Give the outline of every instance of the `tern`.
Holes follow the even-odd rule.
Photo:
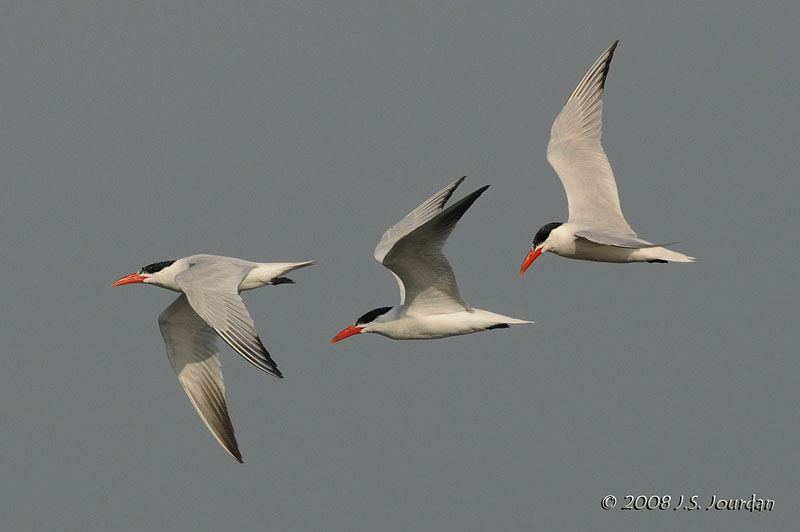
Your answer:
[[[601,144],[602,110],[602,95],[611,60],[619,41],[615,41],[595,62],[580,82],[553,123],[547,150],[547,159],[558,175],[566,191],[569,213],[568,222],[551,222],[541,227],[534,236],[531,248],[520,269],[520,275],[544,252],[551,252],[563,257],[582,260],[617,263],[638,262],[693,262],[694,258],[668,249],[639,238],[625,219],[621,211],[617,188],[611,167]]]
[[[223,378],[216,340],[217,334],[234,350],[256,367],[278,378],[283,376],[263,344],[239,292],[267,285],[275,285],[295,282],[283,275],[293,270],[311,265],[314,261],[287,263],[258,263],[235,258],[204,254],[199,254],[180,259],[153,263],[117,280],[112,287],[136,283],[153,284],[182,294],[159,315],[158,322],[166,347],[168,359],[196,411],[222,447],[238,461],[243,462],[225,400]]]
[[[462,177],[435,194],[384,233],[374,252],[374,258],[393,273],[399,286],[402,303],[398,306],[377,308],[363,315],[331,340],[332,344],[355,334],[375,333],[394,339],[434,339],[500,328],[508,328],[510,324],[534,323],[470,307],[460,296],[453,270],[441,249],[458,221],[481,194],[487,189],[487,185],[466,196],[445,210],[444,205],[466,177]]]

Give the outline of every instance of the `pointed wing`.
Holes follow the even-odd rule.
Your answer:
[[[654,244],[648,241],[632,236],[628,233],[616,231],[613,227],[603,231],[604,228],[594,228],[591,230],[581,230],[575,231],[575,235],[593,242],[610,246],[625,248],[644,248],[659,247],[663,244]]]
[[[181,384],[200,417],[217,440],[233,457],[242,463],[242,458],[236,439],[225,401],[223,377],[216,342],[216,334],[194,311],[188,302],[186,296],[182,294],[159,315],[158,322],[166,347],[168,358]]]
[[[441,190],[432,196],[384,233],[379,243],[374,252],[374,256],[377,261],[382,263],[385,256],[392,248],[398,240],[442,212],[444,206],[456,189],[466,178],[465,176],[458,179]]]
[[[211,326],[228,345],[248,361],[260,369],[277,377],[283,376],[261,341],[254,324],[238,292],[238,287],[253,265],[244,261],[230,261],[219,259],[199,260],[188,269],[175,277],[175,281],[186,295],[189,303],[197,314]]]
[[[566,192],[569,211],[569,222],[612,227],[627,232],[629,237],[636,237],[621,211],[617,187],[610,164],[601,144],[602,122],[602,95],[611,60],[618,42],[616,40],[597,60],[583,78],[552,125],[547,151],[547,158],[561,180]]]
[[[426,216],[426,221],[408,231],[396,241],[380,260],[396,277],[401,288],[402,301],[407,307],[409,313],[438,314],[464,310],[469,308],[460,296],[455,277],[450,265],[442,250],[447,239],[458,221],[466,211],[488,187],[487,185],[466,196],[445,210],[440,210],[463,178],[424,203],[412,213],[420,211],[424,207],[429,208],[433,199],[439,197],[438,213]],[[385,234],[379,247],[384,244]],[[374,256],[379,257],[379,248]]]

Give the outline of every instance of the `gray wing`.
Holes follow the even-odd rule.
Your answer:
[[[637,238],[621,212],[617,187],[610,164],[601,144],[602,122],[602,95],[611,60],[618,42],[616,40],[597,60],[583,78],[552,125],[550,138],[547,149],[547,158],[562,182],[567,196],[570,223],[583,223],[613,228],[626,232],[628,237]]]
[[[186,295],[189,303],[197,314],[211,326],[228,345],[253,365],[266,372],[280,378],[282,374],[261,341],[254,324],[238,292],[238,286],[253,266],[243,261],[221,260],[204,260],[196,263],[175,277],[175,281]]]
[[[385,256],[392,248],[398,240],[431,219],[442,211],[445,205],[456,189],[466,178],[465,176],[458,179],[441,190],[432,196],[384,233],[379,243],[374,252],[374,256],[377,261],[382,263]]]
[[[463,198],[448,208],[436,214],[427,217],[427,221],[416,227],[397,240],[383,258],[382,262],[397,278],[404,296],[402,301],[408,308],[409,313],[439,314],[468,309],[468,305],[461,298],[453,271],[442,250],[447,239],[458,221],[466,211],[488,187],[488,184]],[[453,184],[451,189],[440,205],[447,201],[452,191],[463,179]],[[430,199],[419,208],[429,204]],[[376,259],[379,252],[376,248]]]
[[[158,322],[166,347],[168,358],[181,384],[200,417],[217,440],[233,457],[242,463],[242,458],[236,439],[225,401],[223,376],[216,342],[217,334],[194,312],[185,295],[181,295],[159,315]]]
[[[613,227],[607,231],[603,231],[601,227],[591,230],[580,230],[573,232],[576,236],[601,244],[617,247],[626,248],[645,248],[658,247],[670,244],[654,244],[650,242],[636,237],[635,234],[631,237],[629,233],[617,232]]]

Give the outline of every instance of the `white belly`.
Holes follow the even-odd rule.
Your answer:
[[[471,309],[463,311],[445,314],[431,315],[404,315],[394,320],[382,323],[371,331],[393,339],[434,339],[473,333],[485,330],[492,326],[507,323],[533,323],[525,320],[520,320],[478,309]]]

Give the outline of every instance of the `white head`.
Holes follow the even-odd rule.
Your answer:
[[[114,282],[111,287],[137,283],[153,284],[163,286],[163,283],[170,284],[174,277],[170,267],[177,261],[169,260],[150,264],[141,268],[136,272],[123,277]]]

